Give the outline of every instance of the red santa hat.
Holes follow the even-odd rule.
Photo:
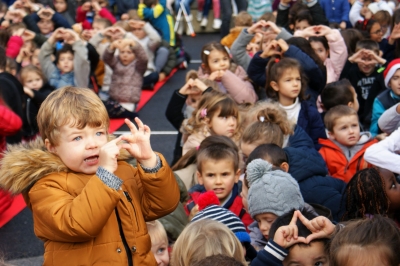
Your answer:
[[[384,80],[386,88],[387,87],[389,87],[388,85],[390,81],[390,80],[398,69],[400,69],[400,59],[394,59],[396,60],[392,60],[388,65],[383,74],[384,76]]]

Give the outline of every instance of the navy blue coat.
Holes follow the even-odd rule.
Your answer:
[[[312,140],[314,144],[315,150],[319,150],[321,146],[318,142],[318,139],[321,138],[325,139],[327,138],[324,125],[320,115],[315,107],[311,103],[307,101],[303,101],[301,104],[301,109],[299,113],[297,124],[305,131]]]
[[[289,139],[289,143],[288,147],[284,148],[288,159],[289,168],[289,172],[298,182],[305,202],[310,203],[314,203],[322,205],[330,209],[332,213],[334,220],[338,222],[343,212],[341,204],[341,199],[345,189],[346,185],[343,181],[329,176],[325,162],[320,154],[314,149],[314,145],[311,139],[300,126],[296,126],[294,134]]]

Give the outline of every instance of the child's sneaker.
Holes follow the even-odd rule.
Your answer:
[[[213,24],[213,29],[219,30],[221,26],[222,22],[222,20],[220,19],[214,19]]]
[[[198,22],[202,21],[203,17],[203,13],[200,11],[198,11],[196,17],[196,18]]]
[[[204,17],[201,22],[200,26],[204,28],[206,28],[208,23],[208,19]]]

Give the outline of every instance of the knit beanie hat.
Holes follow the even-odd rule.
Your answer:
[[[280,216],[294,209],[298,210],[304,208],[304,201],[297,182],[290,174],[280,170],[272,170],[273,165],[266,161],[261,159],[256,159],[247,165],[246,178],[249,184],[248,198],[249,212],[253,219],[257,214],[270,213]]]
[[[220,222],[224,224],[234,233],[241,243],[251,243],[250,237],[243,223],[234,213],[229,210],[219,206],[220,203],[218,198],[213,191],[209,191],[200,195],[197,203],[199,207],[199,211],[191,221],[194,222],[199,220],[208,219],[214,220]]]
[[[388,85],[390,80],[398,69],[400,69],[400,59],[394,59],[396,60],[392,60],[388,65],[383,74],[384,75],[384,79],[385,85],[388,89]]]

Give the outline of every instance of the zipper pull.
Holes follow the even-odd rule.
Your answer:
[[[132,199],[127,191],[125,191],[123,192],[126,197],[127,198],[128,202],[132,202]]]

